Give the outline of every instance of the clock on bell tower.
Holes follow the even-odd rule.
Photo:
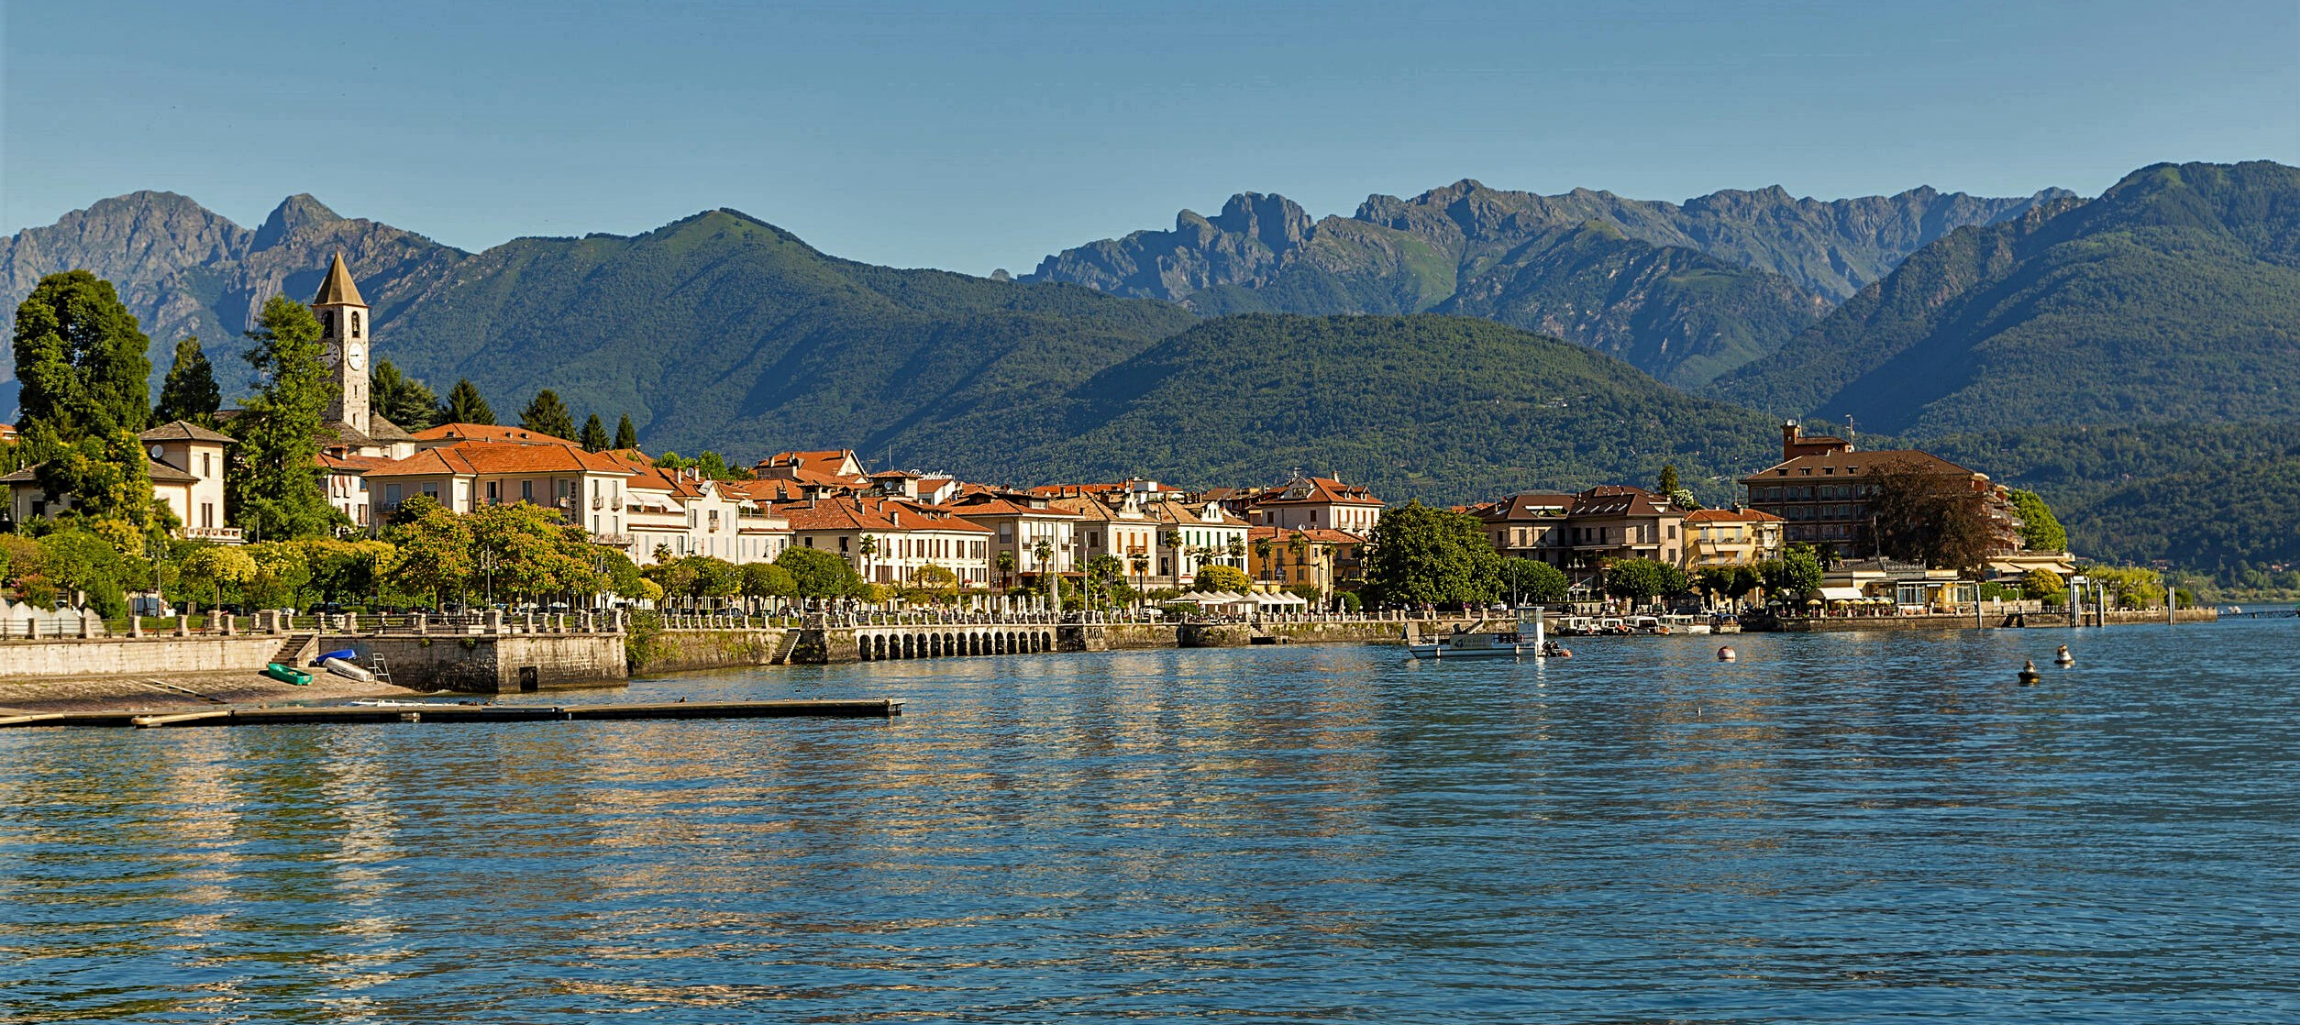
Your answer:
[[[369,309],[355,286],[339,251],[334,257],[321,288],[310,305],[321,323],[325,357],[336,375],[338,390],[326,414],[363,434],[369,433],[371,422],[368,367],[369,334]]]

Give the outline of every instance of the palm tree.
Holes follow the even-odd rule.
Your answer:
[[[861,537],[857,549],[862,558],[863,564],[863,577],[867,582],[871,573],[871,560],[879,550],[878,540],[873,536],[866,534]]]
[[[1136,578],[1137,606],[1140,602],[1140,593],[1144,588],[1146,572],[1150,564],[1149,555],[1137,549],[1129,555],[1129,564]]]
[[[1060,602],[1059,579],[1058,574],[1049,574],[1048,565],[1052,560],[1056,549],[1050,540],[1042,537],[1032,544],[1031,551],[1035,558],[1039,572],[1048,585],[1050,598],[1055,612],[1061,612]]]
[[[1232,535],[1226,547],[1228,556],[1235,560],[1242,560],[1246,553],[1246,544],[1243,538]]]
[[[1017,562],[1015,554],[1012,550],[1002,550],[997,553],[995,560],[995,566],[1001,574],[1001,588],[1011,588],[1012,575],[1017,567]]]
[[[1253,541],[1252,550],[1266,570],[1270,567],[1276,546],[1275,537],[1262,537]]]

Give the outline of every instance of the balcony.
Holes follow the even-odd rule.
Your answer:
[[[244,543],[244,534],[240,528],[222,527],[183,527],[181,533],[183,539],[235,545]]]
[[[619,548],[627,548],[635,543],[635,536],[627,534],[591,534],[592,543],[605,546]]]

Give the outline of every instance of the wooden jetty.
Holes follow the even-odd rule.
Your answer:
[[[314,705],[162,712],[111,711],[46,713],[0,717],[0,727],[118,727],[155,728],[281,724],[470,723],[557,721],[738,719],[743,718],[890,718],[902,715],[903,699],[872,699],[622,703],[580,705],[474,704],[451,702],[397,702],[381,705]]]

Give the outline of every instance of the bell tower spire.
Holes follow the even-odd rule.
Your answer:
[[[369,433],[371,420],[368,369],[369,343],[369,308],[361,296],[339,251],[335,255],[322,285],[311,306],[321,323],[326,354],[338,384],[337,395],[331,401],[326,415],[364,434]]]

